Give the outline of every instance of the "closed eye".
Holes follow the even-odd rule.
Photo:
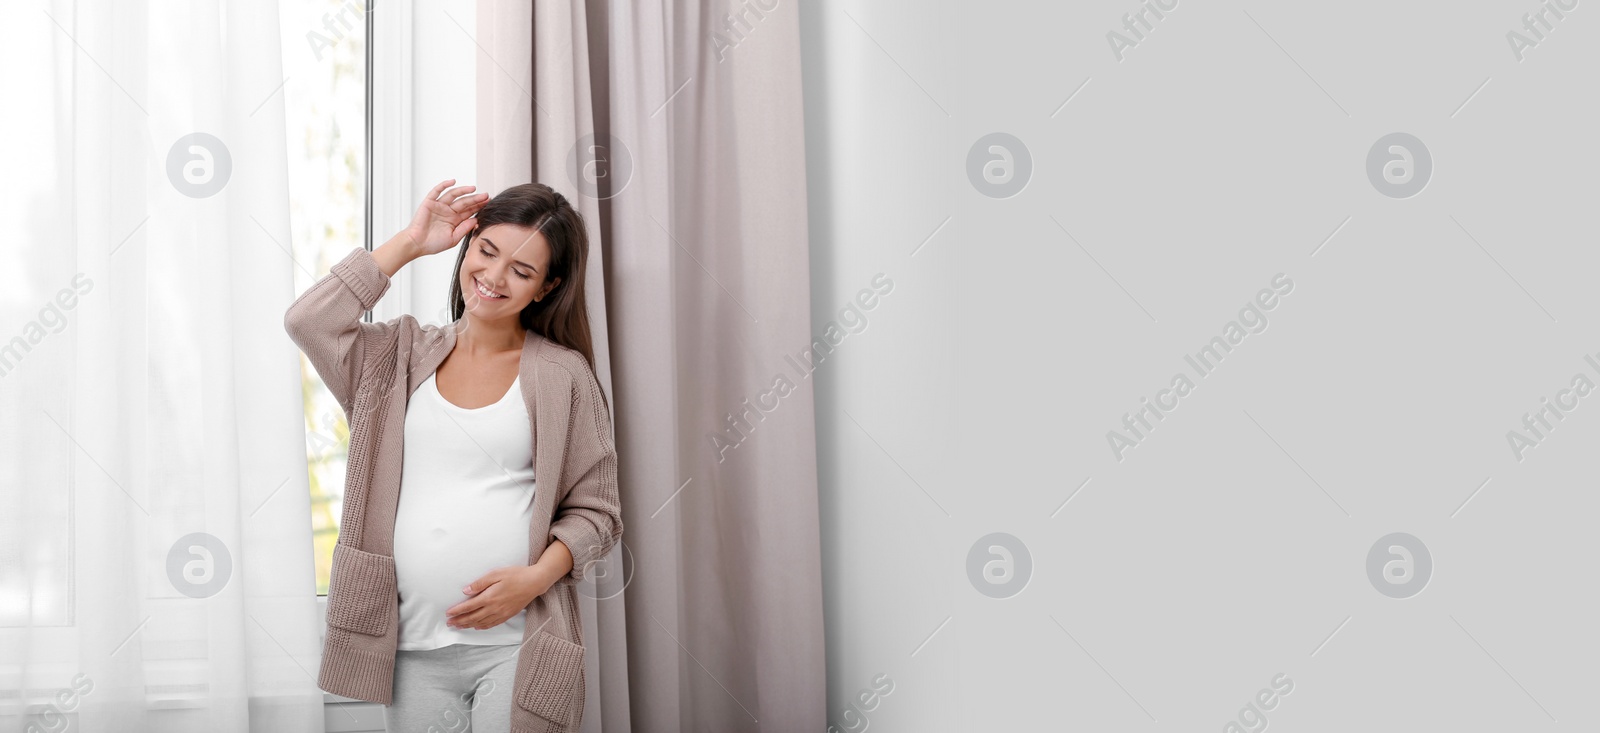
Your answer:
[[[525,280],[531,279],[530,276],[519,270],[514,270],[515,273],[521,278]],[[480,245],[480,253],[493,259],[494,255],[490,253]]]

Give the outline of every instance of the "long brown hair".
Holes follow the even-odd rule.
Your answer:
[[[478,224],[463,240],[450,283],[451,319],[459,321],[466,309],[460,285],[460,269],[471,244],[479,233],[496,224],[512,224],[531,228],[543,234],[550,246],[551,256],[544,279],[560,278],[560,282],[544,299],[532,301],[519,314],[519,324],[554,342],[579,352],[594,372],[595,366],[591,333],[585,298],[585,277],[588,249],[587,230],[582,216],[562,194],[541,183],[527,183],[505,189],[491,199],[477,214]],[[602,400],[609,403],[602,388]]]

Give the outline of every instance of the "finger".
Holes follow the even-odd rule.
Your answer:
[[[480,593],[457,604],[446,611],[447,617],[451,616],[462,617],[482,610],[485,601]]]
[[[458,242],[477,226],[479,219],[475,218],[470,218],[463,222],[454,229],[452,233],[453,240]]]
[[[480,193],[470,196],[463,196],[457,199],[451,204],[451,208],[458,212],[463,212],[472,207],[480,207],[485,204],[489,198],[488,194],[484,193]]]
[[[446,191],[439,197],[439,201],[447,205],[452,204],[457,198],[475,190],[475,186],[468,185],[452,188]]]
[[[438,184],[426,195],[425,200],[435,200],[443,190],[455,182],[455,179],[447,179]]]

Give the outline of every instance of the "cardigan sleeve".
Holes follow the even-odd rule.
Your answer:
[[[373,307],[390,286],[390,278],[382,272],[372,254],[364,248],[357,248],[331,267],[330,273],[301,294],[286,311],[284,321],[286,331],[305,354],[341,406],[348,412],[361,374],[361,366],[370,345],[388,337],[398,327],[396,322],[366,323],[361,320],[363,313]]]
[[[620,539],[623,532],[618,482],[617,459],[609,413],[601,398],[598,381],[586,364],[573,375],[574,422],[569,426],[571,442],[565,475],[577,476],[572,487],[558,505],[548,538],[562,540],[574,557],[574,566],[567,576],[577,582],[588,577],[592,565],[606,557]]]

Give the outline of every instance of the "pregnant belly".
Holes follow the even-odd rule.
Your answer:
[[[529,554],[528,522],[520,517],[514,522],[476,522],[466,526],[445,526],[436,517],[434,521],[398,522],[393,545],[402,615],[412,620],[431,618],[443,623],[445,610],[469,598],[463,588],[495,568],[527,566]]]

